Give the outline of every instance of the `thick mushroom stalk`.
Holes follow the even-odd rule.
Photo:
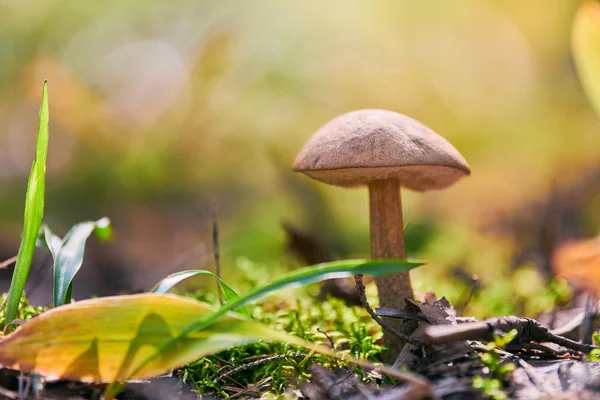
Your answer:
[[[398,181],[394,179],[373,181],[369,183],[370,211],[371,254],[373,259],[406,259],[404,240],[400,187]],[[404,308],[404,297],[413,298],[413,292],[408,271],[396,275],[377,277],[376,282],[381,307]]]
[[[375,180],[368,183],[370,203],[370,225],[371,255],[373,259],[406,259],[406,254],[405,250],[400,185],[396,179]],[[387,307],[403,309],[405,305],[405,298],[413,299],[413,292],[409,272],[403,272],[395,275],[376,277],[376,284],[378,292],[380,307]],[[393,357],[400,353],[403,343],[398,341],[396,337],[387,332],[384,336],[385,346],[390,350],[387,355]],[[390,327],[403,334],[410,334],[403,320],[388,321]]]

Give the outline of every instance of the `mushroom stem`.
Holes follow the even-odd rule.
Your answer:
[[[371,253],[373,259],[406,259],[404,240],[400,187],[398,180],[394,179],[387,179],[369,182]],[[413,299],[413,293],[409,273],[404,272],[395,275],[378,277],[376,279],[380,307],[386,307],[402,309],[405,305],[404,297]],[[390,356],[396,357],[399,353],[403,344],[397,337],[388,332],[384,331],[384,339],[386,347],[388,347]],[[390,321],[390,325],[401,333],[410,335],[403,321]]]
[[[373,259],[404,259],[406,256],[404,244],[400,191],[399,181],[392,179],[387,180],[378,180],[369,182],[371,234],[371,251]],[[396,297],[392,294],[389,298]],[[411,290],[408,284],[409,292]]]

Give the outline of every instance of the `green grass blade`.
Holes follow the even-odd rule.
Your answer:
[[[26,195],[24,217],[24,227],[15,267],[12,278],[7,305],[5,325],[13,321],[17,313],[18,306],[25,286],[33,258],[37,239],[43,217],[45,184],[46,161],[49,138],[48,124],[49,120],[47,82],[44,82],[43,88],[36,148],[36,155],[29,178]]]
[[[189,335],[202,330],[214,323],[229,312],[241,306],[268,295],[275,291],[287,288],[302,286],[328,279],[347,277],[358,274],[367,274],[376,276],[387,275],[408,271],[423,264],[404,260],[379,260],[375,261],[355,260],[340,261],[325,263],[299,269],[283,276],[263,286],[254,289],[221,307],[216,311],[193,322],[179,334],[162,345],[154,354],[143,361],[137,368],[133,370],[132,375],[143,369],[146,365],[170,350]]]
[[[74,225],[64,237],[60,248],[54,259],[54,305],[59,306],[71,302],[71,290],[72,282],[74,277],[81,267],[83,260],[86,242],[92,233],[95,233],[99,239],[104,239],[110,236],[110,225],[107,218],[96,221],[87,221]]]
[[[225,282],[212,272],[204,270],[187,270],[185,271],[177,272],[169,275],[154,286],[151,292],[161,294],[165,294],[177,284],[182,281],[193,276],[202,275],[207,275],[215,278],[221,287],[226,303],[233,301],[239,298],[238,294]],[[235,310],[235,311],[248,317],[250,317],[250,313],[245,306],[241,306]]]

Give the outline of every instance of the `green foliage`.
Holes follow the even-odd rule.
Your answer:
[[[513,329],[502,336],[494,335],[494,340],[486,345],[485,349],[479,357],[484,367],[484,371],[487,376],[485,377],[478,375],[473,378],[473,386],[481,391],[494,400],[506,400],[507,396],[503,391],[505,381],[509,373],[515,370],[515,364],[503,364],[500,355],[494,350],[497,348],[503,348],[516,338],[517,331]]]
[[[199,393],[214,393],[221,396],[232,395],[237,389],[242,390],[247,387],[262,382],[261,393],[283,394],[290,384],[290,377],[301,381],[309,376],[308,368],[313,362],[328,367],[347,366],[348,362],[336,361],[326,356],[315,354],[306,354],[306,350],[283,343],[257,343],[235,347],[228,350],[186,365],[180,372],[184,381],[191,383]],[[336,351],[347,351],[353,356],[377,361],[384,348],[377,343],[382,337],[381,328],[359,307],[348,307],[341,299],[329,298],[325,301],[310,298],[294,300],[278,297],[262,303],[251,305],[251,311],[257,320],[279,330],[287,331],[309,342],[330,345],[330,338]],[[223,379],[218,378],[231,370],[274,355],[282,355],[280,358],[243,369]],[[360,368],[356,370],[365,379],[369,379]],[[206,301],[207,296],[199,295],[199,299]],[[213,296],[208,296],[210,300],[215,301]]]
[[[535,267],[528,265],[524,265],[510,274],[500,276],[493,280],[481,280],[482,287],[476,291],[470,303],[465,315],[472,315],[478,318],[482,319],[500,315],[513,315],[534,316],[543,312],[547,312],[568,301],[573,292],[565,280],[556,277],[549,281],[543,278]],[[453,290],[461,286],[459,282],[455,282]],[[467,289],[463,283],[463,289],[466,293]],[[445,288],[451,283],[446,283]],[[444,295],[448,292],[443,290]],[[454,303],[460,304],[460,301]]]
[[[54,281],[53,294],[54,306],[58,306],[71,303],[72,282],[74,277],[79,270],[83,262],[84,253],[86,241],[93,232],[99,241],[109,240],[112,236],[112,232],[109,219],[103,218],[96,221],[87,221],[74,225],[62,239],[54,234],[47,226],[43,226],[37,240],[37,245],[47,247],[50,251],[52,255],[54,264]]]
[[[40,314],[45,311],[45,307],[30,305],[27,298],[24,293],[19,302],[15,318],[14,320],[27,320],[31,318]],[[0,319],[5,321],[6,317],[6,308],[0,308]],[[8,295],[9,294],[5,293],[0,296],[0,303],[3,304],[7,301]],[[2,331],[0,331],[0,335],[3,335]]]
[[[47,82],[44,82],[43,88],[35,158],[29,178],[26,195],[24,217],[24,228],[9,292],[5,317],[4,325],[13,321],[16,317],[22,295],[32,262],[39,230],[42,222],[44,206],[46,160],[49,137],[48,127],[49,119],[47,87]]]
[[[302,286],[328,279],[347,277],[359,274],[369,274],[375,276],[387,275],[411,270],[422,264],[403,260],[375,260],[371,261],[359,260],[344,260],[324,263],[295,270],[279,277],[264,285],[250,290],[236,299],[225,304],[215,311],[194,321],[190,321],[190,325],[185,329],[160,346],[153,355],[143,360],[130,372],[130,376],[134,376],[151,362],[163,355],[168,353],[191,334],[202,330],[218,321],[229,312],[249,303],[257,300],[282,289]],[[114,385],[107,389],[107,393],[114,393],[118,388]]]
[[[223,293],[224,299],[227,302],[235,300],[239,297],[235,291],[224,281],[212,272],[204,270],[188,270],[174,273],[169,275],[156,284],[151,291],[155,293],[166,293],[180,282],[191,277],[202,275],[210,276],[216,279],[220,286]],[[234,310],[250,318],[250,314],[245,306],[242,306]]]
[[[600,362],[600,349],[596,348],[591,351],[587,356],[590,361],[595,362]],[[593,339],[596,345],[596,346],[600,346],[600,333],[598,332],[594,332],[593,335]]]

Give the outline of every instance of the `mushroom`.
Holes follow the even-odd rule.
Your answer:
[[[400,186],[419,191],[425,191],[445,188],[471,172],[465,159],[449,142],[421,123],[409,117],[393,111],[374,109],[365,109],[351,112],[338,116],[321,127],[306,143],[296,158],[293,169],[323,183],[343,187],[368,186],[370,201],[370,228],[371,254],[373,259],[406,259],[405,253]],[[414,298],[408,271],[390,276],[376,277],[380,307],[403,308],[405,304],[404,298]],[[396,339],[384,330],[386,347],[397,355],[403,342]],[[361,276],[357,276],[357,287],[364,297],[364,288]],[[392,325],[404,335],[411,332],[402,332],[403,324],[397,321]],[[365,299],[365,307],[376,318]]]

